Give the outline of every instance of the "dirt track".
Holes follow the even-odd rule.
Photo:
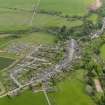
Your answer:
[[[97,9],[101,7],[102,5],[102,1],[100,0],[96,0],[96,4],[95,2]]]

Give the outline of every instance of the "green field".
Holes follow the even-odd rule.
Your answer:
[[[42,9],[49,11],[59,11],[65,14],[74,15],[82,15],[86,14],[88,10],[87,11],[87,7],[95,0],[41,0],[40,3],[40,4],[39,8]],[[8,9],[9,7],[14,8],[21,8],[28,9],[32,9],[33,4],[38,2],[38,0],[17,0],[19,1],[15,0],[0,0],[0,5],[1,9]]]
[[[105,43],[100,49],[101,54],[100,54],[103,59],[105,59]]]
[[[27,91],[25,92],[19,96],[18,96],[11,98],[6,97],[1,99],[0,100],[0,105],[48,105],[45,98],[43,93],[32,93],[31,91]]]
[[[0,48],[2,48],[6,47],[12,43],[14,42],[17,43],[22,42],[22,43],[37,44],[54,44],[56,39],[56,36],[46,33],[42,32],[36,32],[32,33],[26,34],[21,34],[21,36],[19,35],[21,37],[15,38],[11,36],[13,35],[2,38],[0,38]]]
[[[33,4],[37,4],[38,0],[7,0],[0,0],[0,32],[11,31],[21,30],[24,29],[28,29],[30,24],[30,20],[33,12],[27,10],[32,10]],[[40,5],[38,9],[41,9],[47,11],[58,11],[62,12],[62,14],[73,16],[81,16],[85,15],[88,11],[88,6],[95,0],[49,0],[41,0]],[[73,21],[67,21],[67,20],[60,17],[55,16],[51,16],[47,14],[37,14],[34,19],[33,26],[38,27],[45,27],[60,26],[67,25],[65,26],[71,27],[78,26],[82,24],[83,23],[79,20]]]
[[[14,41],[11,41],[16,43],[17,42],[18,43],[19,42],[33,44],[54,44],[55,42],[56,37],[53,35],[46,33],[38,32],[33,33],[29,34],[21,35],[21,37],[13,40]],[[10,43],[11,43],[11,42],[10,41]]]
[[[57,86],[58,90],[56,93],[51,93],[49,94],[51,102],[54,103],[51,105],[95,105],[91,98],[86,94],[85,89],[85,84],[83,80],[83,71],[81,70],[79,71],[78,71],[72,74],[71,75],[70,77],[59,83],[58,84]]]
[[[63,13],[63,14],[67,14],[72,16],[75,15],[83,15],[81,16],[85,15],[88,11],[87,7],[88,9],[88,6],[95,0],[42,0],[40,6],[40,8],[49,11],[47,10],[52,11],[58,11],[59,13],[59,11]]]
[[[98,15],[96,14],[92,14],[92,15],[88,17],[88,20],[92,21],[94,25],[95,24],[96,24],[98,19]]]
[[[15,60],[8,58],[0,57],[0,70],[5,68],[9,66],[11,64],[13,64],[11,63]]]
[[[18,30],[26,30],[30,28],[30,21],[32,14],[31,12],[20,12],[22,11],[18,12],[10,11],[9,12],[5,12],[1,13],[2,15],[0,17],[0,32],[9,32],[13,31],[14,32]],[[70,28],[71,27],[78,26],[82,25],[82,21],[78,20],[73,21],[67,20],[67,19],[56,16],[52,16],[47,14],[37,14],[33,21],[33,26],[38,28],[42,28],[55,27],[60,27],[64,25]],[[10,21],[11,20],[13,21]]]
[[[6,9],[10,8],[8,7],[15,8],[23,8],[28,9],[32,8],[33,3],[37,3],[38,0],[0,0],[0,5],[1,9],[5,8]]]

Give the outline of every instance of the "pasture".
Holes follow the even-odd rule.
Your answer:
[[[11,63],[15,60],[8,58],[0,57],[0,70],[5,68],[9,66],[11,64],[13,64]]]
[[[105,59],[105,44],[101,46],[103,47],[100,48],[100,56],[103,58],[101,59]]]
[[[0,0],[0,32],[7,32],[20,30],[29,29],[30,25],[30,21],[32,17],[33,12],[32,12],[34,4],[35,5],[37,5],[38,1],[39,0],[7,0]],[[49,0],[41,0],[40,3],[39,7],[36,9],[41,10],[47,11],[50,12],[56,11],[54,12],[62,12],[62,15],[79,16],[84,16],[87,12],[88,14],[88,6],[95,0]],[[45,27],[60,26],[65,25],[69,27],[72,27],[81,25],[83,23],[79,20],[73,21],[67,21],[67,20],[60,17],[55,16],[51,16],[47,14],[41,14],[39,13],[34,17],[33,26],[40,28],[38,27]]]
[[[71,16],[76,16],[77,15],[81,16],[85,15],[88,11],[88,6],[95,0],[49,0],[51,1],[47,0],[42,0],[40,4],[40,8],[45,10],[48,11],[56,11],[64,13],[62,14],[67,14]]]
[[[26,91],[23,93],[19,96],[18,96],[11,98],[5,97],[0,99],[0,105],[48,105],[43,93],[39,92],[41,93],[33,93],[30,91]]]

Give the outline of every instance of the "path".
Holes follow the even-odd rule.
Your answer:
[[[46,99],[48,103],[48,105],[51,105],[51,103],[48,97],[47,93],[45,89],[43,89],[44,94]]]

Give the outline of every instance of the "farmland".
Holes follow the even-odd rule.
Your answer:
[[[0,8],[0,14],[1,12],[0,21],[0,30],[1,32],[19,30],[25,30],[29,28],[30,20],[32,15],[32,11],[33,7],[32,8],[33,1],[28,1],[30,0],[25,1],[25,3],[24,4],[24,0],[20,1],[15,1],[11,0],[7,2],[0,0],[1,7]],[[87,10],[88,5],[94,0],[82,1],[84,0],[78,0],[75,4],[75,0],[68,0],[64,1],[58,0],[53,1],[43,0],[45,1],[41,1],[39,8],[40,9],[46,11],[56,11],[64,13],[71,16],[82,16],[88,12],[88,8]],[[73,27],[77,25],[78,26],[82,24],[82,22],[78,20],[74,21],[67,21],[67,20],[57,16],[50,16],[46,14],[38,14],[34,19],[33,26],[38,27],[45,27],[60,26],[65,25],[69,27]],[[36,2],[36,4],[38,0],[35,0],[34,3]],[[60,1],[60,6],[59,4]],[[10,21],[11,20],[13,21]]]

